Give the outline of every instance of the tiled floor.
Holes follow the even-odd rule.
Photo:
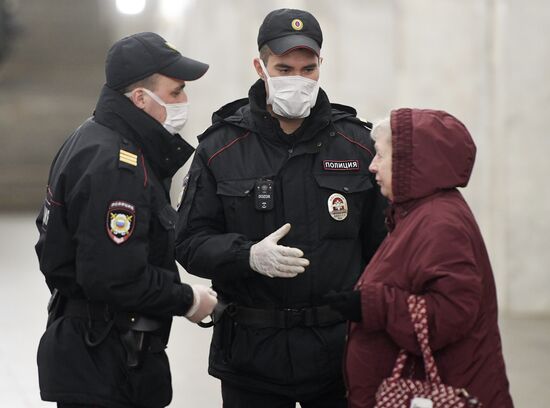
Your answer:
[[[45,324],[45,307],[48,296],[47,290],[39,271],[33,247],[37,236],[32,215],[1,215],[0,220],[0,403],[0,408],[21,408],[56,407],[52,404],[40,401],[35,357],[37,345]],[[504,350],[512,392],[516,408],[548,408],[550,404],[550,318],[505,317],[501,323]],[[221,402],[218,381],[208,376],[206,371],[207,353],[210,331],[191,324],[182,318],[175,321],[168,351],[170,356],[173,373],[174,397],[171,407],[221,407]],[[187,281],[198,279],[184,276]]]

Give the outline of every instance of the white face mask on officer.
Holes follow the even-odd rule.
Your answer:
[[[267,104],[271,104],[274,113],[280,116],[292,119],[304,118],[309,115],[311,110],[315,105],[319,90],[319,82],[302,76],[288,76],[270,77],[262,60],[260,58],[259,62],[266,76],[268,88],[268,95],[266,101]]]
[[[145,88],[141,88],[154,100],[160,105],[164,107],[166,111],[166,118],[162,124],[165,129],[172,134],[178,134],[182,130],[185,125],[187,121],[188,115],[188,103],[166,103],[158,96],[151,91]],[[129,93],[125,94],[128,97],[130,97],[131,93],[130,91]]]

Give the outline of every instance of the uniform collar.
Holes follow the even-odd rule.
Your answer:
[[[95,120],[99,123],[114,130],[123,136],[131,140],[142,152],[156,174],[162,179],[171,178],[182,165],[187,161],[194,151],[193,147],[177,135],[170,134],[160,123],[144,112],[133,105],[129,99],[120,93],[104,86],[101,92],[94,114]]]

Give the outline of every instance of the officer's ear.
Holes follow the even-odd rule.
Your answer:
[[[257,58],[257,57],[253,59],[253,64],[256,71],[258,75],[261,79],[265,81],[266,80],[264,71],[263,70],[261,66],[259,58]]]
[[[130,100],[134,105],[140,109],[144,109],[145,107],[145,102],[144,95],[145,93],[142,88],[136,88],[131,91],[125,94]]]

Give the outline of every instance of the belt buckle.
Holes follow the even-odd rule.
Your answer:
[[[284,310],[283,308],[284,315],[284,319],[286,328],[290,328],[295,327],[302,323],[303,319],[302,309],[286,308]]]

